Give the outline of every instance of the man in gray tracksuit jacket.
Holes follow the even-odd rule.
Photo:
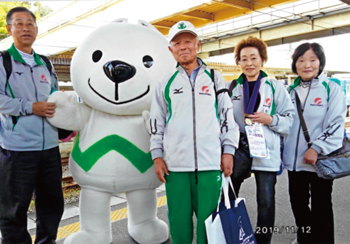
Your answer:
[[[16,151],[31,151],[44,150],[58,146],[58,139],[57,128],[50,125],[44,116],[36,116],[33,112],[33,104],[42,101],[46,101],[51,93],[58,89],[57,75],[53,71],[51,76],[42,59],[34,52],[35,65],[31,67],[25,62],[20,54],[13,44],[8,51],[11,57],[12,68],[12,72],[6,87],[6,73],[3,65],[3,59],[0,55],[0,119],[1,123],[0,134],[2,141],[1,148]],[[13,122],[12,116],[16,117],[16,123]]]
[[[27,212],[34,191],[34,196],[36,211],[36,243],[55,243],[58,227],[63,211],[64,206],[61,182],[62,178],[62,169],[58,143],[58,134],[57,129],[49,124],[46,117],[52,117],[55,109],[55,104],[46,102],[49,96],[53,91],[58,89],[57,77],[53,69],[51,75],[43,60],[32,49],[38,30],[34,13],[23,7],[17,7],[10,10],[7,15],[7,30],[14,40],[12,47],[7,50],[10,56],[12,71],[7,82],[7,73],[3,65],[4,57],[0,55],[0,182],[0,221],[1,239],[3,244],[21,243],[32,244],[31,237],[27,230]]]
[[[178,64],[175,72],[166,76],[157,85],[151,107],[151,150],[158,179],[165,183],[167,196],[169,221],[172,240],[173,244],[192,244],[193,234],[192,215],[194,211],[197,217],[197,244],[207,243],[204,222],[217,206],[221,185],[220,168],[228,177],[232,172],[234,152],[238,145],[238,127],[233,118],[232,105],[225,88],[225,80],[219,72],[215,71],[213,80],[210,70],[203,61],[195,56],[200,46],[200,41],[193,25],[186,21],[180,21],[171,28],[169,35],[170,50]]]
[[[192,171],[197,171],[220,170],[220,159],[223,151],[233,154],[238,145],[238,126],[235,122],[232,115],[232,104],[227,93],[220,93],[216,99],[216,92],[225,88],[225,80],[219,72],[215,71],[215,83],[211,79],[210,70],[205,63],[198,59],[201,64],[195,81],[195,85],[192,87],[185,69],[178,64],[177,71],[167,76],[157,85],[151,109],[152,129],[151,147],[152,155],[156,155],[157,151],[163,154],[168,170],[177,172]]]

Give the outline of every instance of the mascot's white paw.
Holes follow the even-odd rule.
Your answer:
[[[136,225],[128,225],[128,228],[130,236],[137,242],[141,244],[157,244],[162,243],[169,239],[169,232],[167,224],[157,218],[144,222]]]
[[[108,244],[112,243],[112,236],[104,233],[93,233],[82,230],[69,236],[65,239],[64,244]]]
[[[59,91],[55,92],[49,97],[48,102],[50,102],[55,103],[56,107],[55,113],[53,118],[47,118],[50,124],[54,125],[55,127],[69,129],[71,128],[67,128],[67,123],[68,125],[70,124],[66,121],[71,118],[75,118],[76,114],[77,96],[75,93],[71,92],[64,92]]]

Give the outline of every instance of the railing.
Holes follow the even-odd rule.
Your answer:
[[[69,56],[64,56],[62,55],[58,57],[54,56],[50,56],[48,57],[54,66],[55,65],[70,65],[71,63],[71,57]]]
[[[262,27],[285,22],[290,22],[300,18],[305,19],[310,19],[313,14],[323,14],[327,12],[346,8],[350,9],[348,5],[337,0],[302,0],[300,1],[286,4],[278,8],[266,6],[268,9],[260,11],[254,10],[253,14],[246,15],[229,20],[220,22],[215,24],[199,28],[197,30],[203,43],[213,38],[215,39],[227,35],[237,34],[238,33],[251,30],[257,30]],[[263,4],[252,1],[255,5],[261,5]]]

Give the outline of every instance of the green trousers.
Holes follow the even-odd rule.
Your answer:
[[[196,177],[195,172],[169,172],[169,174],[166,178],[166,188],[168,211],[168,216],[170,228],[170,232],[173,244],[191,244],[193,239],[193,211],[196,215],[197,219],[197,244],[206,244],[207,242],[205,226],[204,222],[217,207],[221,185],[221,174],[219,170],[215,171],[201,171],[197,173],[198,183],[196,183]]]

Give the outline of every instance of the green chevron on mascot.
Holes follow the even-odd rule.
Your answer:
[[[155,175],[153,163],[149,151],[149,112],[154,89],[161,77],[171,72],[176,63],[168,49],[166,38],[150,24],[144,21],[140,21],[136,24],[128,23],[128,19],[119,19],[95,29],[78,47],[72,58],[71,69],[71,77],[76,93],[56,92],[50,96],[49,102],[56,102],[56,111],[54,117],[48,120],[54,126],[65,129],[79,131],[69,161],[69,167],[75,181],[81,186],[80,205],[81,230],[65,239],[65,244],[108,244],[112,242],[112,238],[110,218],[110,200],[113,193],[126,193],[128,208],[128,231],[131,237],[138,243],[162,243],[169,238],[168,226],[156,217],[157,207],[156,188],[162,184]]]

